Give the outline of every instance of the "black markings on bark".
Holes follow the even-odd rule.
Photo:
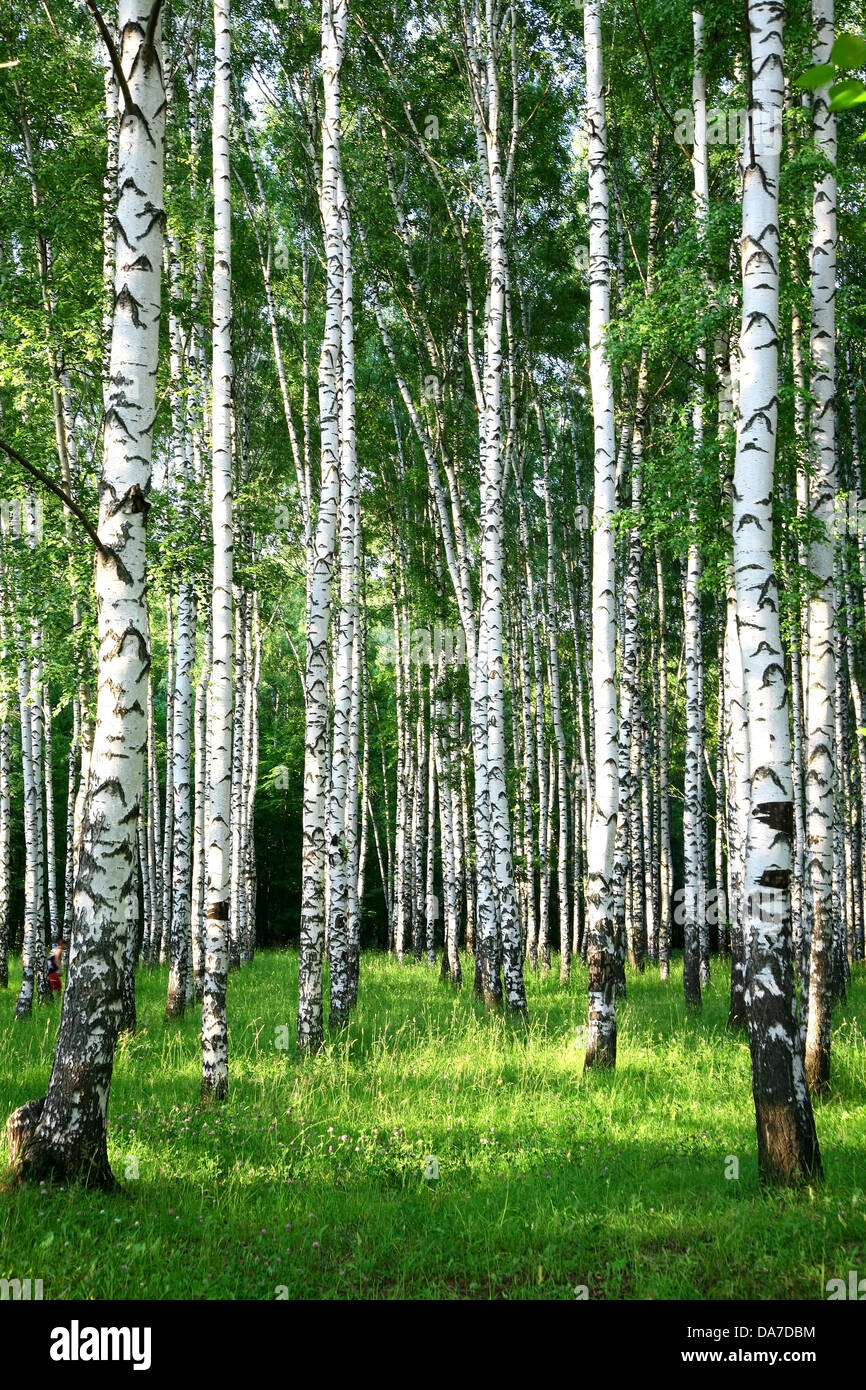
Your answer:
[[[115,302],[115,310],[122,308],[128,309],[134,325],[137,327],[141,327],[141,319],[139,313],[142,306],[131,293],[127,285],[116,295]]]
[[[166,217],[164,210],[156,207],[153,203],[147,202],[143,210],[137,215],[142,218],[150,213],[151,219],[146,228],[139,234],[141,239],[146,237],[155,225],[159,225],[161,230],[165,231]]]
[[[754,817],[771,828],[793,838],[794,824],[794,811],[793,802],[787,801],[775,801],[768,803],[758,804],[753,807],[752,813]]]
[[[777,869],[765,869],[756,881],[759,885],[763,887],[786,889],[790,882],[791,875],[789,871]]]
[[[762,685],[765,687],[772,684],[771,676],[775,675],[781,678],[783,683],[787,677],[783,666],[779,663],[774,662],[767,665],[763,672],[762,681]]]

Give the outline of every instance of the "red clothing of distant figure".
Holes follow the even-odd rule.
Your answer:
[[[48,968],[48,981],[50,988],[53,993],[60,993],[61,989],[60,966],[58,958],[58,952],[55,950],[49,955],[47,964]]]

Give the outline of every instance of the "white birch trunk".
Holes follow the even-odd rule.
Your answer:
[[[8,989],[8,954],[10,921],[11,863],[10,858],[11,836],[11,794],[10,790],[11,744],[10,695],[7,671],[8,650],[7,646],[8,636],[6,608],[6,583],[3,547],[4,538],[0,530],[0,989]]]
[[[244,872],[246,927],[246,960],[253,961],[256,944],[256,911],[257,879],[254,822],[258,780],[259,734],[258,696],[261,674],[263,641],[259,611],[258,591],[255,587],[249,598],[249,620],[247,624],[247,652],[246,656],[247,684],[244,713],[244,815],[242,845]]]
[[[836,632],[833,539],[834,502],[837,487],[835,375],[836,215],[836,119],[829,109],[829,88],[819,88],[813,97],[813,130],[815,149],[831,166],[814,185],[811,257],[811,474],[809,478],[809,512],[822,534],[809,545],[808,567],[818,584],[810,594],[808,628],[808,686],[806,690],[806,870],[811,911],[811,935],[805,1063],[808,1084],[813,1091],[827,1090],[830,1074],[830,1018],[833,972],[831,955],[835,924],[832,897],[836,800],[835,710],[836,684],[835,637]],[[833,0],[812,0],[813,63],[826,64],[835,38]]]
[[[356,544],[358,489],[355,423],[353,273],[349,205],[337,148],[336,187],[340,237],[341,316],[340,327],[341,398],[340,403],[340,493],[339,516],[340,589],[334,669],[333,734],[328,833],[328,858],[330,893],[329,939],[330,991],[330,1026],[340,1028],[348,1022],[351,997],[351,969],[349,939],[350,840],[356,836],[356,797],[350,802],[349,790],[353,713],[357,721],[353,681],[353,653],[357,620]]]
[[[230,850],[230,925],[228,962],[230,971],[239,969],[245,957],[245,915],[242,843],[244,798],[243,769],[244,713],[246,680],[246,642],[245,631],[246,597],[241,588],[234,585],[234,686],[236,694],[232,728]]]
[[[203,993],[206,944],[205,929],[206,883],[206,861],[205,838],[207,802],[209,779],[207,697],[212,657],[211,616],[207,614],[204,649],[200,673],[196,684],[194,717],[195,737],[194,784],[194,809],[190,914],[191,918],[192,962],[195,998],[201,1000]]]
[[[670,818],[668,731],[668,681],[664,574],[660,546],[655,544],[655,561],[659,627],[658,664],[658,680],[659,686],[658,709],[659,770],[658,787],[660,836],[659,855],[659,873],[660,877],[659,898],[658,951],[660,978],[666,981],[669,977],[671,938],[672,864]]]
[[[328,648],[340,477],[340,425],[337,379],[341,347],[343,255],[339,197],[340,82],[347,23],[347,0],[322,0],[321,32],[324,97],[321,213],[323,218],[327,272],[325,325],[319,364],[319,401],[321,436],[321,489],[312,556],[313,571],[309,579],[305,681],[306,709],[298,1034],[298,1048],[316,1050],[324,1039],[322,1008],[322,970],[325,924],[324,907],[327,781],[328,776],[330,667]]]
[[[190,579],[183,579],[178,588],[176,661],[174,689],[173,744],[171,751],[174,837],[171,886],[172,902],[171,918],[172,944],[170,954],[171,966],[165,1017],[182,1016],[187,1002],[187,978],[190,948],[190,913],[192,836],[190,782],[192,707],[192,677],[195,658],[196,607],[194,586]]]
[[[543,408],[536,397],[535,408],[538,423],[543,465],[543,483],[547,553],[546,587],[547,599],[548,665],[550,676],[551,717],[557,754],[557,788],[558,834],[557,874],[560,938],[560,979],[563,984],[568,982],[570,967],[570,926],[568,888],[568,834],[570,815],[568,765],[561,696],[556,587],[556,559],[550,473],[550,449]]]
[[[116,1041],[121,1020],[121,996],[127,946],[127,900],[137,890],[136,827],[146,732],[145,710],[149,654],[145,578],[145,534],[155,400],[163,226],[162,197],[164,106],[159,8],[143,13],[137,0],[119,0],[120,59],[135,108],[124,112],[120,129],[113,327],[100,485],[99,545],[95,567],[99,639],[97,718],[84,805],[68,975],[54,1066],[46,1098],[28,1103],[11,1117],[7,1126],[10,1160],[23,1178],[55,1178],[92,1185],[112,1184],[106,1144],[107,1110]]]
[[[16,1019],[31,1017],[39,960],[39,945],[43,930],[42,914],[39,893],[39,813],[41,802],[38,764],[34,756],[31,702],[31,670],[20,627],[16,621],[15,626],[16,646],[18,650],[18,697],[20,726],[21,768],[24,808],[23,820],[25,859],[24,888],[24,927],[21,964],[22,978],[14,1014]]]
[[[212,495],[211,518],[213,545],[212,605],[212,662],[208,690],[209,793],[205,836],[207,873],[206,898],[206,952],[203,995],[202,1049],[202,1096],[223,1099],[228,1091],[228,1058],[226,996],[230,926],[230,867],[233,683],[233,624],[232,601],[233,546],[231,425],[233,365],[231,337],[231,203],[229,129],[231,101],[231,35],[230,0],[214,0],[215,48],[212,139],[214,203],[212,399]]]
[[[352,585],[353,630],[351,654],[351,695],[345,826],[348,883],[347,897],[348,1002],[351,1008],[357,1001],[360,955],[360,914],[363,889],[363,863],[366,853],[366,816],[363,817],[363,827],[359,828],[359,797],[361,781],[366,793],[367,777],[367,740],[364,734],[363,769],[359,754],[361,731],[364,675],[361,643],[365,642],[360,605],[361,529],[359,498],[355,510],[353,548]]]
[[[56,887],[56,843],[52,756],[52,717],[49,687],[47,681],[42,684],[42,705],[44,720],[44,795],[45,817],[45,865],[50,941],[56,944],[60,935],[60,928]]]
[[[614,847],[618,808],[618,737],[615,660],[616,623],[613,516],[616,509],[614,403],[611,370],[603,339],[610,320],[609,193],[600,0],[591,0],[584,6],[584,39],[587,73],[587,117],[589,137],[589,265],[590,294],[589,340],[594,439],[592,609],[592,681],[595,739],[594,794],[588,849],[588,1035],[585,1064],[614,1067],[616,1058],[614,923],[612,898]]]
[[[791,932],[791,854],[793,831],[793,794],[786,683],[773,559],[772,503],[778,410],[779,192],[781,114],[784,94],[783,7],[779,0],[748,0],[753,98],[745,143],[741,259],[743,294],[740,351],[741,369],[733,498],[734,565],[748,727],[749,804],[743,913],[746,969],[745,999],[750,1045],[760,1173],[765,1182],[797,1183],[820,1174],[820,1155],[797,1035]]]
[[[169,960],[171,937],[171,889],[174,805],[172,784],[173,770],[173,731],[175,664],[174,610],[171,585],[165,595],[166,637],[167,651],[166,694],[166,763],[162,843],[157,845],[157,853],[160,857],[160,871],[162,915],[160,930],[159,964],[164,966]]]

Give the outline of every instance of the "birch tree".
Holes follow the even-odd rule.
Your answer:
[[[733,498],[734,565],[748,735],[749,807],[746,842],[744,899],[745,1001],[750,1045],[760,1173],[766,1183],[793,1183],[821,1176],[821,1160],[797,1033],[791,928],[791,865],[793,826],[793,793],[787,693],[773,556],[773,491],[778,411],[779,189],[782,107],[784,95],[783,6],[778,0],[748,0],[752,100],[743,155],[741,372]]]
[[[202,1051],[202,1094],[220,1100],[228,1091],[228,1052],[226,1002],[229,933],[233,683],[233,629],[232,404],[233,359],[231,337],[231,197],[229,131],[231,99],[231,0],[214,0],[215,49],[212,140],[214,205],[213,300],[211,521],[213,542],[211,662],[208,689],[208,798],[206,833],[206,947],[203,993]]]
[[[696,535],[697,509],[693,493],[689,505],[689,538],[684,591],[684,639],[686,686],[686,732],[683,822],[685,901],[683,982],[687,1007],[693,1009],[701,1007],[702,965],[701,935],[705,922],[706,885],[702,876],[701,845],[704,832],[701,817],[703,770],[703,705],[700,695],[701,634],[701,606],[700,595],[701,557]],[[699,11],[692,12],[694,52],[693,101],[695,136],[692,154],[695,212],[700,242],[705,240],[709,198],[706,89],[704,70],[704,16]],[[696,356],[692,426],[696,473],[699,467],[704,437],[704,381],[707,363],[706,344],[699,343]]]
[[[594,449],[593,537],[592,558],[592,686],[595,733],[594,795],[588,846],[588,958],[589,980],[588,1035],[585,1065],[615,1066],[616,1056],[614,925],[612,897],[614,848],[618,808],[618,740],[615,668],[616,613],[614,532],[616,450],[612,374],[603,337],[610,320],[609,185],[601,26],[601,0],[591,0],[584,6],[584,43],[586,59],[589,184],[589,275],[590,293],[589,340]]]
[[[149,645],[146,598],[145,534],[151,476],[151,432],[155,401],[163,227],[162,196],[165,97],[161,45],[161,0],[144,10],[138,0],[120,0],[118,15],[119,49],[115,68],[124,101],[119,133],[114,297],[108,391],[100,479],[100,514],[96,537],[95,582],[99,636],[97,716],[83,809],[81,846],[75,888],[73,937],[56,1054],[46,1097],[26,1103],[10,1117],[6,1128],[11,1166],[22,1179],[53,1179],[102,1187],[113,1183],[106,1147],[107,1109],[120,1016],[127,937],[126,901],[136,889],[136,825],[146,732],[145,716]]]
[[[321,441],[321,489],[312,552],[312,574],[309,581],[305,675],[305,741],[299,1003],[297,1038],[299,1049],[315,1051],[323,1043],[322,970],[325,925],[324,904],[326,849],[326,793],[328,776],[330,671],[328,647],[339,499],[341,439],[337,379],[341,351],[344,260],[339,194],[340,180],[340,72],[344,58],[348,12],[347,0],[323,0],[321,20],[322,70],[324,89],[324,113],[322,123],[322,178],[321,201],[327,275],[325,321],[318,376]]]
[[[10,704],[6,670],[8,655],[8,636],[6,604],[4,540],[0,527],[0,989],[8,989],[8,958],[11,899],[11,794],[10,781],[11,759],[11,733]]]
[[[358,669],[353,659],[358,619],[357,604],[356,546],[358,526],[358,488],[355,437],[355,390],[353,277],[350,213],[341,169],[336,180],[341,244],[340,403],[340,496],[339,509],[340,597],[334,669],[333,734],[328,829],[329,902],[330,1026],[339,1028],[347,1023],[350,1001],[349,905],[352,862],[350,852],[357,834],[357,803],[350,766],[357,757],[357,723],[359,710],[355,696]]]
[[[833,903],[833,841],[836,806],[836,766],[835,729],[836,697],[834,549],[834,505],[837,486],[835,378],[836,216],[836,118],[830,110],[829,88],[816,89],[813,99],[813,132],[815,148],[825,163],[814,186],[810,281],[811,291],[811,475],[808,481],[810,514],[821,530],[809,549],[809,568],[818,583],[809,598],[808,645],[808,684],[805,694],[806,724],[806,869],[811,911],[811,934],[805,1062],[808,1085],[817,1092],[828,1087],[830,1070],[831,958],[835,919]],[[827,64],[834,40],[834,0],[812,0],[814,64]]]

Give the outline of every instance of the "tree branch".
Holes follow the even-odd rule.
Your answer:
[[[14,461],[62,501],[69,511],[79,520],[98,551],[105,557],[112,555],[111,551],[104,545],[92,523],[85,513],[64,489],[38,468],[30,463],[12,446],[0,438],[0,448]]]
[[[156,29],[160,14],[165,0],[153,0],[142,50],[142,54],[145,64],[149,68],[154,58],[154,45]]]
[[[693,161],[692,157],[687,148],[679,139],[676,134],[676,124],[671,114],[663,102],[658,88],[655,71],[645,32],[642,25],[635,1],[631,0],[631,5],[640,36],[642,46],[646,57],[652,88],[656,103],[664,115],[671,129],[674,139],[691,166]]]
[[[136,110],[114,41],[100,12],[94,0],[86,0],[102,39],[110,58],[114,72],[123,95],[127,112]]]

